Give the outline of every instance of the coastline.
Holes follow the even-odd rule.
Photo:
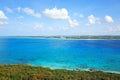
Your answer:
[[[37,67],[25,64],[19,64],[21,65],[15,64],[13,65],[0,65],[0,79],[3,80],[119,80],[120,78],[120,74],[112,73],[105,72],[99,71],[86,71],[74,70],[58,69],[53,70],[48,67],[37,66]]]
[[[103,70],[100,70],[88,68],[84,69],[86,68],[82,69],[75,69],[63,68],[55,68],[47,66],[44,66],[40,65],[42,67],[46,68],[50,68],[52,70],[56,70],[57,69],[62,70],[63,69],[73,71],[86,71],[90,72],[99,71],[105,73],[111,73],[116,74],[120,74],[120,72],[116,71]],[[34,67],[39,67],[39,64],[38,66],[33,66],[35,65],[27,64]]]
[[[58,38],[52,37],[48,37],[44,36],[46,37],[36,36],[0,36],[0,38],[18,38],[23,39],[21,38],[26,39],[24,38],[28,39],[32,39],[30,38],[35,39],[49,39],[62,40],[89,40],[87,41],[92,40],[120,40],[120,37],[119,39],[109,38],[108,39],[104,38],[98,38],[100,39],[92,38],[73,38],[75,37],[71,38],[65,38],[61,37],[63,38],[59,37]],[[87,37],[87,36],[86,35],[86,37]],[[98,37],[99,37],[99,36],[98,35]]]
[[[64,68],[53,67],[47,66],[39,65],[25,64],[0,64],[0,66],[8,66],[21,65],[25,65],[33,67],[39,67],[48,68],[52,70],[61,70],[74,71],[81,71],[94,72],[100,72],[107,73],[116,74],[120,74],[120,72],[116,71],[105,70],[101,70],[89,68],[79,69],[75,68],[77,69]]]

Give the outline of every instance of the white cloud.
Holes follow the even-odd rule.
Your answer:
[[[4,12],[0,10],[0,20],[7,20],[8,18],[4,13]]]
[[[35,25],[34,29],[42,28],[43,27],[43,23],[35,23]]]
[[[29,8],[24,8],[18,7],[17,9],[19,13],[21,11],[27,14],[28,15],[29,15],[39,18],[41,17],[41,14],[34,11],[33,9]]]
[[[111,16],[105,16],[105,21],[109,23],[114,22],[114,21]]]
[[[79,22],[76,20],[72,20],[70,16],[68,14],[68,10],[64,8],[59,9],[55,7],[56,8],[49,9],[45,9],[43,12],[44,15],[49,18],[57,20],[64,20],[68,21],[68,23],[67,27],[70,27],[68,28],[73,27],[79,26]]]
[[[100,23],[100,22],[99,18],[98,18],[93,15],[92,15],[88,16],[89,25],[90,24]]]
[[[74,27],[79,26],[79,22],[76,20],[74,20],[68,19],[68,22],[70,27]]]
[[[58,9],[55,7],[56,8],[49,9],[45,9],[43,12],[46,17],[53,19],[62,19],[60,20],[64,19],[68,19],[69,18],[67,9],[64,8]]]
[[[24,12],[29,15],[39,18],[41,17],[41,14],[40,13],[36,13],[33,9],[27,8],[23,8],[23,12]]]
[[[8,24],[8,22],[6,21],[8,18],[4,13],[4,12],[0,10],[0,26],[2,26]]]
[[[79,17],[82,18],[85,16],[82,14],[80,14]]]
[[[4,9],[9,13],[13,13],[12,9],[11,9],[7,7]]]
[[[49,18],[57,20],[67,20],[69,24],[67,25],[70,27],[74,27],[79,26],[79,22],[76,20],[71,20],[70,16],[68,14],[68,10],[64,8],[59,9],[55,7],[56,8],[49,9],[45,9],[43,12],[44,15]]]

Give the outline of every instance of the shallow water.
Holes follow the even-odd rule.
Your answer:
[[[120,40],[70,40],[56,39],[38,38],[0,38],[0,64],[30,64],[34,66],[42,66],[49,67],[53,69],[73,69],[86,70],[90,69],[97,70],[115,72],[120,72]]]

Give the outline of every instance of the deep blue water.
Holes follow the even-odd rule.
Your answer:
[[[97,70],[115,72],[120,72],[120,40],[70,40],[56,39],[38,38],[0,38],[0,64],[30,64],[34,66],[42,66],[49,67],[53,69],[59,69],[63,68],[68,69],[76,69],[83,70],[92,69],[90,68]]]

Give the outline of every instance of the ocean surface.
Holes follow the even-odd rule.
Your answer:
[[[13,38],[7,37],[9,38],[0,38],[0,64],[29,64],[35,66],[40,66],[49,67],[53,69],[61,69],[80,70],[87,70],[91,69],[94,70],[98,70],[110,72],[115,72],[120,73],[120,40],[73,40],[57,39],[39,38]]]

